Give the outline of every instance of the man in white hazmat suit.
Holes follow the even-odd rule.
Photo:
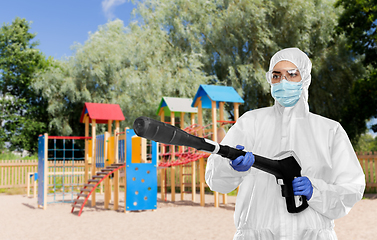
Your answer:
[[[300,240],[305,239],[311,240],[320,239],[337,239],[334,229],[334,219],[345,216],[356,202],[361,199],[365,188],[365,177],[348,137],[341,125],[337,122],[309,112],[308,99],[308,90],[311,80],[311,62],[307,55],[297,48],[288,48],[278,52],[271,58],[269,70],[266,75],[268,81],[271,85],[271,93],[275,100],[274,106],[253,110],[245,113],[228,132],[221,144],[243,149],[249,153],[233,161],[214,154],[209,157],[206,170],[205,179],[211,190],[226,194],[240,186],[237,198],[234,218],[237,230],[233,239],[296,239]],[[281,151],[294,151],[299,159],[302,170],[301,175],[293,181],[294,194],[307,196],[309,207],[299,213],[288,213],[285,200],[277,183],[275,176],[252,167],[254,160],[254,154],[273,159]]]

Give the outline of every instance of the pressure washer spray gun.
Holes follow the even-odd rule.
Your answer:
[[[241,150],[224,145],[222,145],[210,140],[192,135],[174,126],[146,117],[139,117],[134,122],[133,128],[136,134],[141,137],[166,144],[185,146],[194,148],[198,150],[209,152],[213,154],[218,154],[233,161],[238,157],[247,153]],[[280,160],[272,160],[258,155],[254,155],[255,161],[252,166],[275,176],[279,185],[281,186],[282,194],[286,201],[287,209],[289,213],[298,213],[309,207],[305,196],[294,196],[292,184],[293,178],[301,176],[301,168],[297,161],[294,153],[290,154],[286,158],[288,152],[284,152],[286,153],[281,155],[282,159]]]

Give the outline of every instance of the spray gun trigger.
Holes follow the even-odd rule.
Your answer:
[[[277,179],[278,186],[279,185],[284,185],[283,179]]]

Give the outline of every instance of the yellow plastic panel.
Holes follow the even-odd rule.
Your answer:
[[[92,156],[92,140],[88,140],[88,157],[91,158]]]
[[[146,140],[147,139],[135,136],[133,137],[132,138],[132,157],[131,162],[134,163],[142,163],[146,162]]]
[[[113,164],[115,161],[115,138],[113,137],[109,137],[108,142],[108,155],[107,160],[108,158],[108,164]]]

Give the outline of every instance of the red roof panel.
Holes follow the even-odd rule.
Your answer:
[[[89,117],[89,122],[91,123],[93,118],[94,119],[96,120],[96,123],[103,124],[107,124],[109,119],[110,120],[117,120],[121,121],[125,120],[125,118],[119,105],[117,104],[113,104],[93,103],[85,103],[80,119],[80,122],[83,123],[84,119],[85,113],[88,113]]]

